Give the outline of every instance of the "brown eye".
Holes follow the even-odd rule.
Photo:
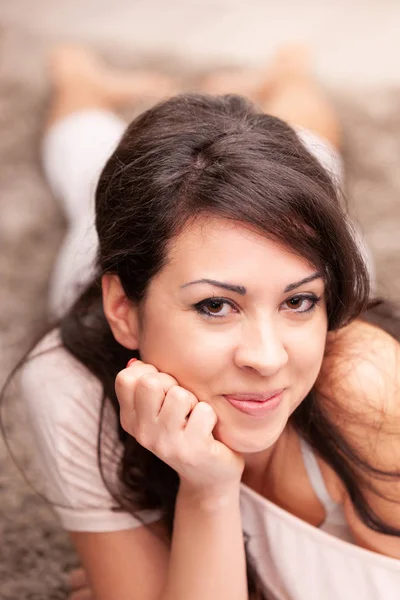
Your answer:
[[[284,306],[291,312],[296,313],[307,313],[312,311],[321,299],[312,294],[313,295],[303,295],[295,296],[289,299],[284,302]]]
[[[287,304],[289,308],[295,308],[293,309],[300,308],[302,304],[302,303],[304,300],[304,298],[300,297],[295,297],[286,301]]]
[[[214,314],[218,314],[221,310],[225,303],[224,302],[219,300],[214,300],[216,301],[212,301],[206,302],[208,303],[204,305],[209,313]]]
[[[202,315],[212,318],[212,317],[219,318],[227,317],[232,311],[235,312],[235,307],[232,302],[226,299],[222,298],[208,298],[193,306],[196,311]]]

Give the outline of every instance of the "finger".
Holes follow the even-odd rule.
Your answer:
[[[145,374],[137,381],[136,386],[138,385],[139,381],[142,382],[148,379],[155,379],[159,382],[165,396],[169,390],[173,387],[179,385],[176,379],[170,375],[166,373],[156,372],[155,374],[153,373]]]
[[[86,572],[83,568],[79,567],[80,568],[73,569],[68,575],[68,584],[72,590],[77,590],[89,584],[88,583]]]
[[[160,374],[147,374],[140,378],[136,385],[132,402],[132,408],[135,412],[135,418],[138,423],[147,423],[145,424],[155,423],[157,417],[161,409],[165,396],[164,386],[162,384]]]
[[[128,406],[132,400],[132,396],[137,382],[144,374],[153,374],[158,372],[154,366],[141,361],[137,361],[130,366],[122,370],[117,374],[115,382],[115,391],[119,402],[121,406],[126,405]]]
[[[170,433],[175,433],[184,429],[191,412],[198,402],[198,400],[194,394],[187,390],[179,386],[173,386],[167,393],[156,421]]]
[[[212,432],[218,420],[217,415],[211,405],[205,402],[198,402],[191,413],[186,426],[185,431],[189,436],[199,436],[208,437],[212,435]]]
[[[136,384],[134,392],[129,395],[131,399],[121,402],[120,420],[123,428],[140,441],[137,437],[142,435],[150,425],[156,425],[156,420],[164,401],[166,392],[177,383],[175,379],[167,374],[163,373],[150,373],[142,376]]]
[[[177,381],[169,375],[164,373],[159,373],[153,365],[146,364],[136,360],[130,367],[125,369],[118,373],[115,383],[115,389],[121,410],[125,420],[129,420],[131,415],[136,410],[136,391],[138,384],[143,378],[156,375],[160,377],[160,380],[165,392],[173,385],[177,385]]]

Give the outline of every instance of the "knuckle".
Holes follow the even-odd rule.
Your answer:
[[[190,405],[192,409],[192,410],[199,404],[199,400],[197,398],[193,393],[189,392],[187,397],[187,401]]]
[[[121,391],[125,387],[127,383],[127,379],[126,374],[124,371],[119,371],[115,379],[115,389],[117,393]]]
[[[123,369],[119,371],[116,377],[115,384],[119,386],[131,385],[141,379],[141,377],[151,374],[157,374],[158,372],[156,368],[152,365],[145,364],[139,363],[133,365],[128,368]]]
[[[149,392],[154,392],[160,390],[160,385],[159,376],[155,373],[147,373],[142,375],[137,382],[136,389]]]
[[[171,388],[167,393],[168,396],[172,399],[178,401],[186,401],[191,400],[191,396],[192,396],[191,392],[181,387],[176,385]]]
[[[123,370],[127,373],[130,373],[135,375],[135,377],[140,376],[141,374],[153,372],[157,372],[157,370],[155,366],[151,364],[147,363],[145,363],[140,360],[138,360]]]
[[[216,419],[217,417],[215,412],[211,405],[206,402],[199,402],[196,408],[197,408],[196,412],[200,412],[202,415],[207,417],[211,419]]]
[[[159,373],[159,378],[160,382],[162,382],[165,387],[165,389],[170,389],[174,387],[179,385],[177,380],[173,377],[170,375],[166,373]]]

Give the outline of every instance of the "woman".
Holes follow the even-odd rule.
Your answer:
[[[52,310],[62,316],[60,326],[41,342],[23,371],[22,386],[37,434],[48,493],[76,548],[88,577],[74,598],[159,600],[207,600],[260,598],[308,600],[396,598],[400,583],[400,496],[398,480],[399,440],[398,342],[382,330],[367,323],[369,276],[360,245],[339,203],[337,183],[340,177],[339,134],[336,118],[298,58],[290,51],[280,56],[269,84],[256,90],[266,115],[238,96],[181,95],[164,102],[139,116],[127,129],[110,110],[130,97],[156,89],[152,82],[111,75],[86,56],[69,50],[58,53],[54,64],[55,94],[44,145],[44,168],[54,191],[65,203],[71,226],[52,281]],[[97,238],[91,226],[94,214],[90,199],[100,168],[111,154],[97,182],[95,214]],[[215,92],[215,80],[203,85],[208,92]]]

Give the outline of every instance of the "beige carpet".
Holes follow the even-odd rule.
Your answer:
[[[63,232],[64,220],[42,177],[39,160],[40,132],[48,90],[44,65],[47,47],[34,37],[3,28],[0,32],[0,195],[0,383],[40,329],[45,316],[47,281]],[[350,209],[360,223],[375,259],[379,291],[393,298],[400,297],[400,270],[399,263],[400,241],[400,113],[399,109],[400,89],[339,89],[330,90],[342,119],[345,138],[344,153]],[[24,482],[0,442],[0,598],[10,600],[64,599],[66,592],[61,575],[75,562],[75,556],[64,533],[60,529],[50,510]],[[29,450],[29,433],[23,418],[23,410],[15,396],[7,427],[18,456],[29,473],[33,473]],[[104,48],[104,54],[117,63],[135,66],[139,62],[120,52],[116,54]],[[191,65],[170,65],[164,56],[160,64],[188,73]]]

